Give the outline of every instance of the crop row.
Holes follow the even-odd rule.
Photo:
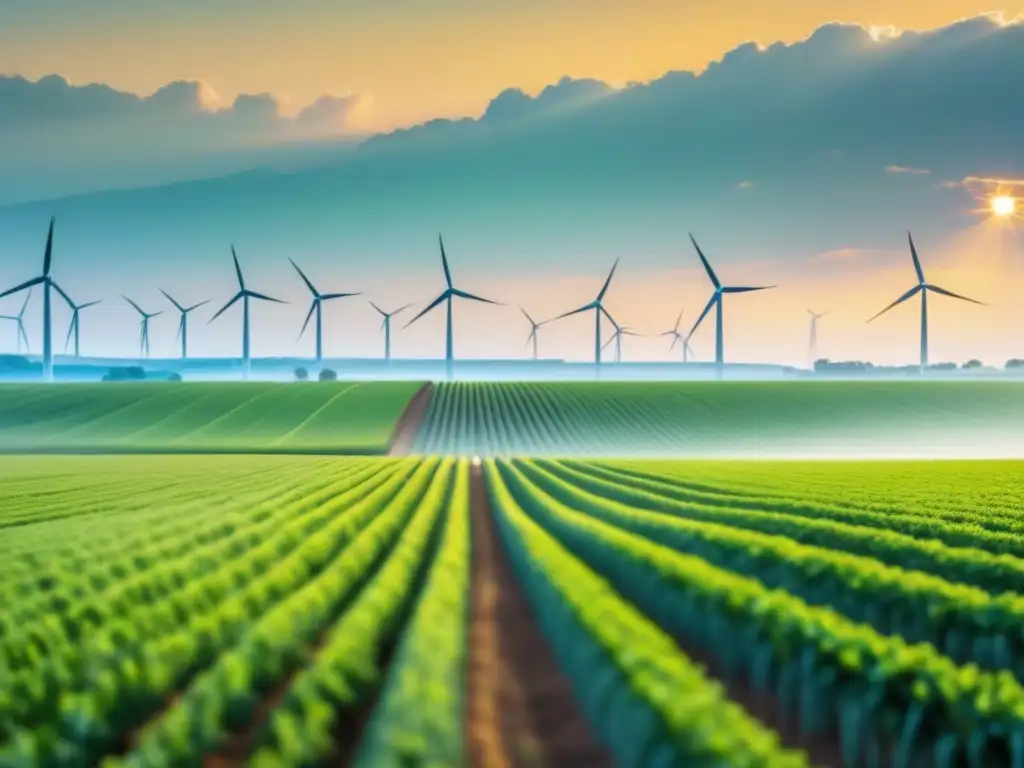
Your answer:
[[[526,462],[500,462],[490,473],[498,506],[521,510],[607,579],[612,587],[667,629],[683,645],[714,656],[721,674],[773,694],[783,712],[796,717],[803,731],[835,731],[849,764],[865,757],[876,761],[883,750],[893,750],[895,765],[909,765],[915,754],[930,754],[936,765],[993,764],[1024,766],[1024,688],[1006,671],[981,672],[975,665],[960,666],[931,643],[908,644],[897,632],[880,632],[825,604],[815,605],[801,596],[814,596],[814,581],[823,581],[845,609],[853,604],[841,599],[839,582],[827,576],[829,562],[822,551],[812,570],[800,571],[811,564],[801,544],[775,552],[793,558],[791,568],[767,562],[774,554],[769,537],[754,538],[740,529],[734,538],[709,526],[701,530],[674,516],[643,512],[595,497]],[[918,604],[905,600],[900,607],[916,612],[906,620],[911,629],[937,624],[959,639],[958,652],[983,654],[994,635],[979,624],[972,644],[968,629],[948,627],[949,615],[922,610],[929,598]],[[864,589],[890,589],[873,597],[882,613],[890,600],[901,601],[898,584],[887,588],[865,558],[848,573],[847,591],[862,594]],[[787,576],[786,585],[761,578],[774,570]],[[903,572],[912,589],[916,574]],[[997,648],[996,653],[1007,664],[1010,656]]]

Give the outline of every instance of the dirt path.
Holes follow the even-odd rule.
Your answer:
[[[525,597],[516,582],[497,536],[481,467],[473,467],[471,483],[473,550],[466,716],[467,757],[470,768],[609,768],[614,764],[606,750],[597,745],[571,691],[570,685],[559,669],[549,645],[536,624]]]
[[[388,455],[393,456],[404,456],[410,453],[421,425],[427,413],[434,388],[433,383],[427,381],[416,393],[409,402],[405,410],[396,425],[390,444]]]

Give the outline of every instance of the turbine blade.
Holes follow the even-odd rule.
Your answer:
[[[576,309],[569,312],[564,313],[552,319],[554,320],[561,319],[573,315],[594,309],[598,308],[598,305],[593,302]]]
[[[908,241],[911,252],[915,270],[920,284],[925,284],[925,278],[911,233],[908,229]]]
[[[236,302],[244,296],[244,292],[240,291],[233,297],[208,321],[208,325],[215,320]]]
[[[522,313],[531,324],[532,327],[536,327],[537,323],[533,319],[526,311],[521,305],[520,309]]]
[[[185,313],[182,313],[177,329],[175,340],[176,342],[180,339],[184,329],[185,321]]]
[[[96,301],[88,302],[76,308],[80,310],[102,303],[102,300],[94,300]]]
[[[291,258],[288,259],[311,292],[314,297],[318,297],[319,293],[308,278]]]
[[[599,312],[603,314],[611,323],[616,329],[616,333],[621,331],[620,327],[612,316],[603,305],[598,305]]]
[[[347,297],[351,297],[361,295],[362,292],[352,292],[348,293],[337,293],[325,294],[319,297],[322,300],[330,300]]]
[[[602,346],[602,351],[612,344],[618,334],[617,332],[611,336]]]
[[[187,314],[188,313],[200,307],[210,303],[210,300],[205,300],[189,307],[184,309],[183,312]]]
[[[721,289],[722,293],[733,294],[765,290],[773,288],[778,286],[770,286],[746,287],[724,287]]]
[[[524,347],[528,346],[535,337],[536,335],[536,327],[533,327],[526,340]]]
[[[141,308],[141,307],[131,300],[131,299],[124,295],[121,296],[141,315],[145,316],[145,312]]]
[[[24,343],[26,348],[26,352],[30,351],[29,350],[29,340],[27,334],[25,330],[24,324],[19,318],[18,323],[18,331]]]
[[[164,290],[160,289],[161,293],[176,307],[179,311],[184,312],[185,308],[180,304]]]
[[[485,303],[488,303],[494,305],[502,305],[498,302],[494,301],[457,289],[452,289],[451,292],[453,296]]]
[[[448,289],[452,289],[453,286],[452,279],[445,251],[441,234],[439,232],[439,243],[442,262],[445,275],[446,283]]]
[[[264,294],[249,290],[245,290],[245,294],[251,298],[278,303],[288,303],[286,302],[269,296]]]
[[[680,337],[678,334],[674,334],[676,335],[673,335],[672,343],[670,345],[669,351],[671,352],[679,341]]]
[[[720,295],[716,292],[711,298],[698,318],[688,335],[688,336],[692,336],[708,313],[715,304],[716,302],[720,300]]]
[[[870,322],[896,306],[911,298],[922,290],[922,286],[918,285],[908,291],[881,311],[870,318],[867,322]]]
[[[965,296],[954,293],[935,285],[926,284],[924,289],[931,291],[953,298],[980,305],[987,306],[984,302],[978,301]]]
[[[25,289],[45,282],[46,278],[42,276],[34,278],[6,291],[0,293],[0,298],[17,293]]]
[[[435,308],[448,299],[451,294],[451,290],[446,290],[430,304],[402,327],[407,328],[430,311]]]
[[[243,290],[245,289],[243,274],[237,256],[233,243],[231,246],[231,250],[235,268],[240,289]]]
[[[383,316],[387,316],[388,313],[384,312],[384,310],[383,310],[371,300],[369,302],[374,309]]]
[[[28,305],[30,299],[32,294],[32,288],[29,288],[22,305],[21,309],[18,314],[19,319],[23,317]]]
[[[616,259],[596,300],[598,303],[602,301],[610,285],[611,281],[619,263],[619,259]]]
[[[395,310],[390,313],[392,316],[397,314],[414,305],[417,302],[410,302]]]
[[[71,310],[74,311],[78,309],[75,304],[68,295],[58,284],[51,280],[50,284],[58,293],[65,301]]]
[[[317,300],[315,299],[311,303],[309,311],[306,317],[299,334],[298,338],[301,339],[317,307]]]
[[[712,268],[692,234],[689,234],[690,238],[693,245],[696,250],[709,278],[716,289],[721,288],[721,284]]]
[[[685,309],[681,309],[674,327],[674,332],[678,332],[679,326]]]
[[[43,270],[43,276],[48,276],[50,271],[52,259],[52,249],[55,218],[51,216],[48,232],[44,255]]]
[[[71,320],[66,338],[64,350],[66,353],[70,343],[77,321],[78,316],[76,311],[73,315]]]

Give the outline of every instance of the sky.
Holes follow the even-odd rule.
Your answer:
[[[1019,129],[1024,113],[1024,25],[1005,23],[1023,8],[1005,8],[1002,20],[974,17],[987,8],[970,3],[764,3],[729,6],[671,2],[363,3],[297,1],[287,6],[258,2],[159,2],[0,4],[0,116],[0,283],[12,284],[35,274],[49,216],[58,216],[55,276],[78,301],[105,299],[82,320],[85,353],[132,354],[138,329],[123,293],[147,307],[167,308],[160,286],[189,302],[232,295],[231,243],[235,243],[252,284],[290,303],[255,308],[256,354],[290,354],[311,347],[309,334],[295,347],[309,295],[286,259],[293,257],[323,290],[364,291],[327,309],[326,351],[333,355],[372,355],[380,352],[379,318],[364,299],[392,305],[429,300],[444,287],[437,254],[437,231],[443,229],[458,286],[498,300],[502,308],[465,303],[456,308],[456,353],[476,358],[522,355],[529,327],[516,305],[543,319],[590,301],[614,260],[621,259],[608,304],[621,323],[651,334],[670,329],[682,308],[687,331],[707,300],[710,287],[687,236],[693,232],[725,282],[778,285],[770,291],[727,298],[725,319],[727,360],[805,364],[810,307],[829,310],[818,331],[821,356],[903,364],[916,360],[918,309],[910,302],[868,325],[865,320],[914,284],[905,231],[912,227],[930,282],[988,303],[983,308],[940,297],[930,301],[933,359],[1002,361],[1024,354],[1019,306],[1021,219],[995,220],[986,212],[993,194],[1024,194]],[[592,322],[579,316],[541,329],[541,354],[581,360],[592,354]],[[443,353],[443,317],[437,312],[394,337],[396,355],[433,356]],[[238,321],[231,313],[210,327],[196,320],[190,339],[196,354],[235,354]],[[667,359],[668,338],[627,338],[624,359]],[[175,319],[167,312],[150,326],[154,355],[173,353]],[[712,317],[691,342],[698,359],[714,355]],[[32,304],[27,325],[38,347],[38,313]],[[0,300],[0,314],[21,306],[11,298]],[[14,340],[0,324],[0,349]]]

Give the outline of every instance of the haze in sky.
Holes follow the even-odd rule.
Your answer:
[[[865,320],[915,284],[905,233],[912,228],[930,281],[990,304],[983,308],[939,299],[930,302],[933,360],[1024,357],[1019,301],[1021,158],[1019,126],[1024,122],[1024,25],[969,2],[769,2],[732,5],[664,2],[380,3],[151,2],[55,0],[0,8],[0,115],[0,282],[11,285],[37,273],[48,216],[58,216],[55,273],[77,301],[106,300],[82,320],[84,353],[132,354],[138,341],[134,312],[119,296],[167,309],[159,287],[192,302],[234,293],[230,245],[235,243],[252,284],[291,303],[255,311],[255,354],[292,354],[307,306],[305,288],[286,260],[291,256],[327,290],[360,290],[382,305],[431,299],[442,284],[436,233],[443,230],[459,287],[502,301],[507,307],[459,306],[456,312],[456,354],[474,357],[520,356],[529,328],[516,305],[547,318],[591,300],[615,258],[623,259],[608,300],[619,321],[650,334],[669,329],[682,307],[687,331],[711,291],[686,234],[692,231],[726,282],[778,284],[779,288],[726,302],[726,359],[805,364],[810,308],[830,310],[819,330],[819,353],[826,357],[904,363],[916,360],[918,309],[911,303],[868,325]],[[379,316],[361,299],[328,308],[327,354],[368,356],[380,352]],[[592,323],[577,317],[541,329],[541,354],[578,360],[591,356]],[[189,341],[197,355],[237,354],[239,320],[231,315],[210,326],[196,321]],[[394,336],[396,356],[437,356],[443,352],[443,320],[439,315]],[[625,359],[667,359],[667,338],[637,338],[624,344]],[[173,354],[174,317],[150,327],[154,355]],[[692,342],[698,358],[713,356],[712,322]],[[31,307],[28,330],[38,348],[38,311]],[[3,299],[0,314],[20,306],[20,299]],[[15,337],[0,324],[0,350]]]

